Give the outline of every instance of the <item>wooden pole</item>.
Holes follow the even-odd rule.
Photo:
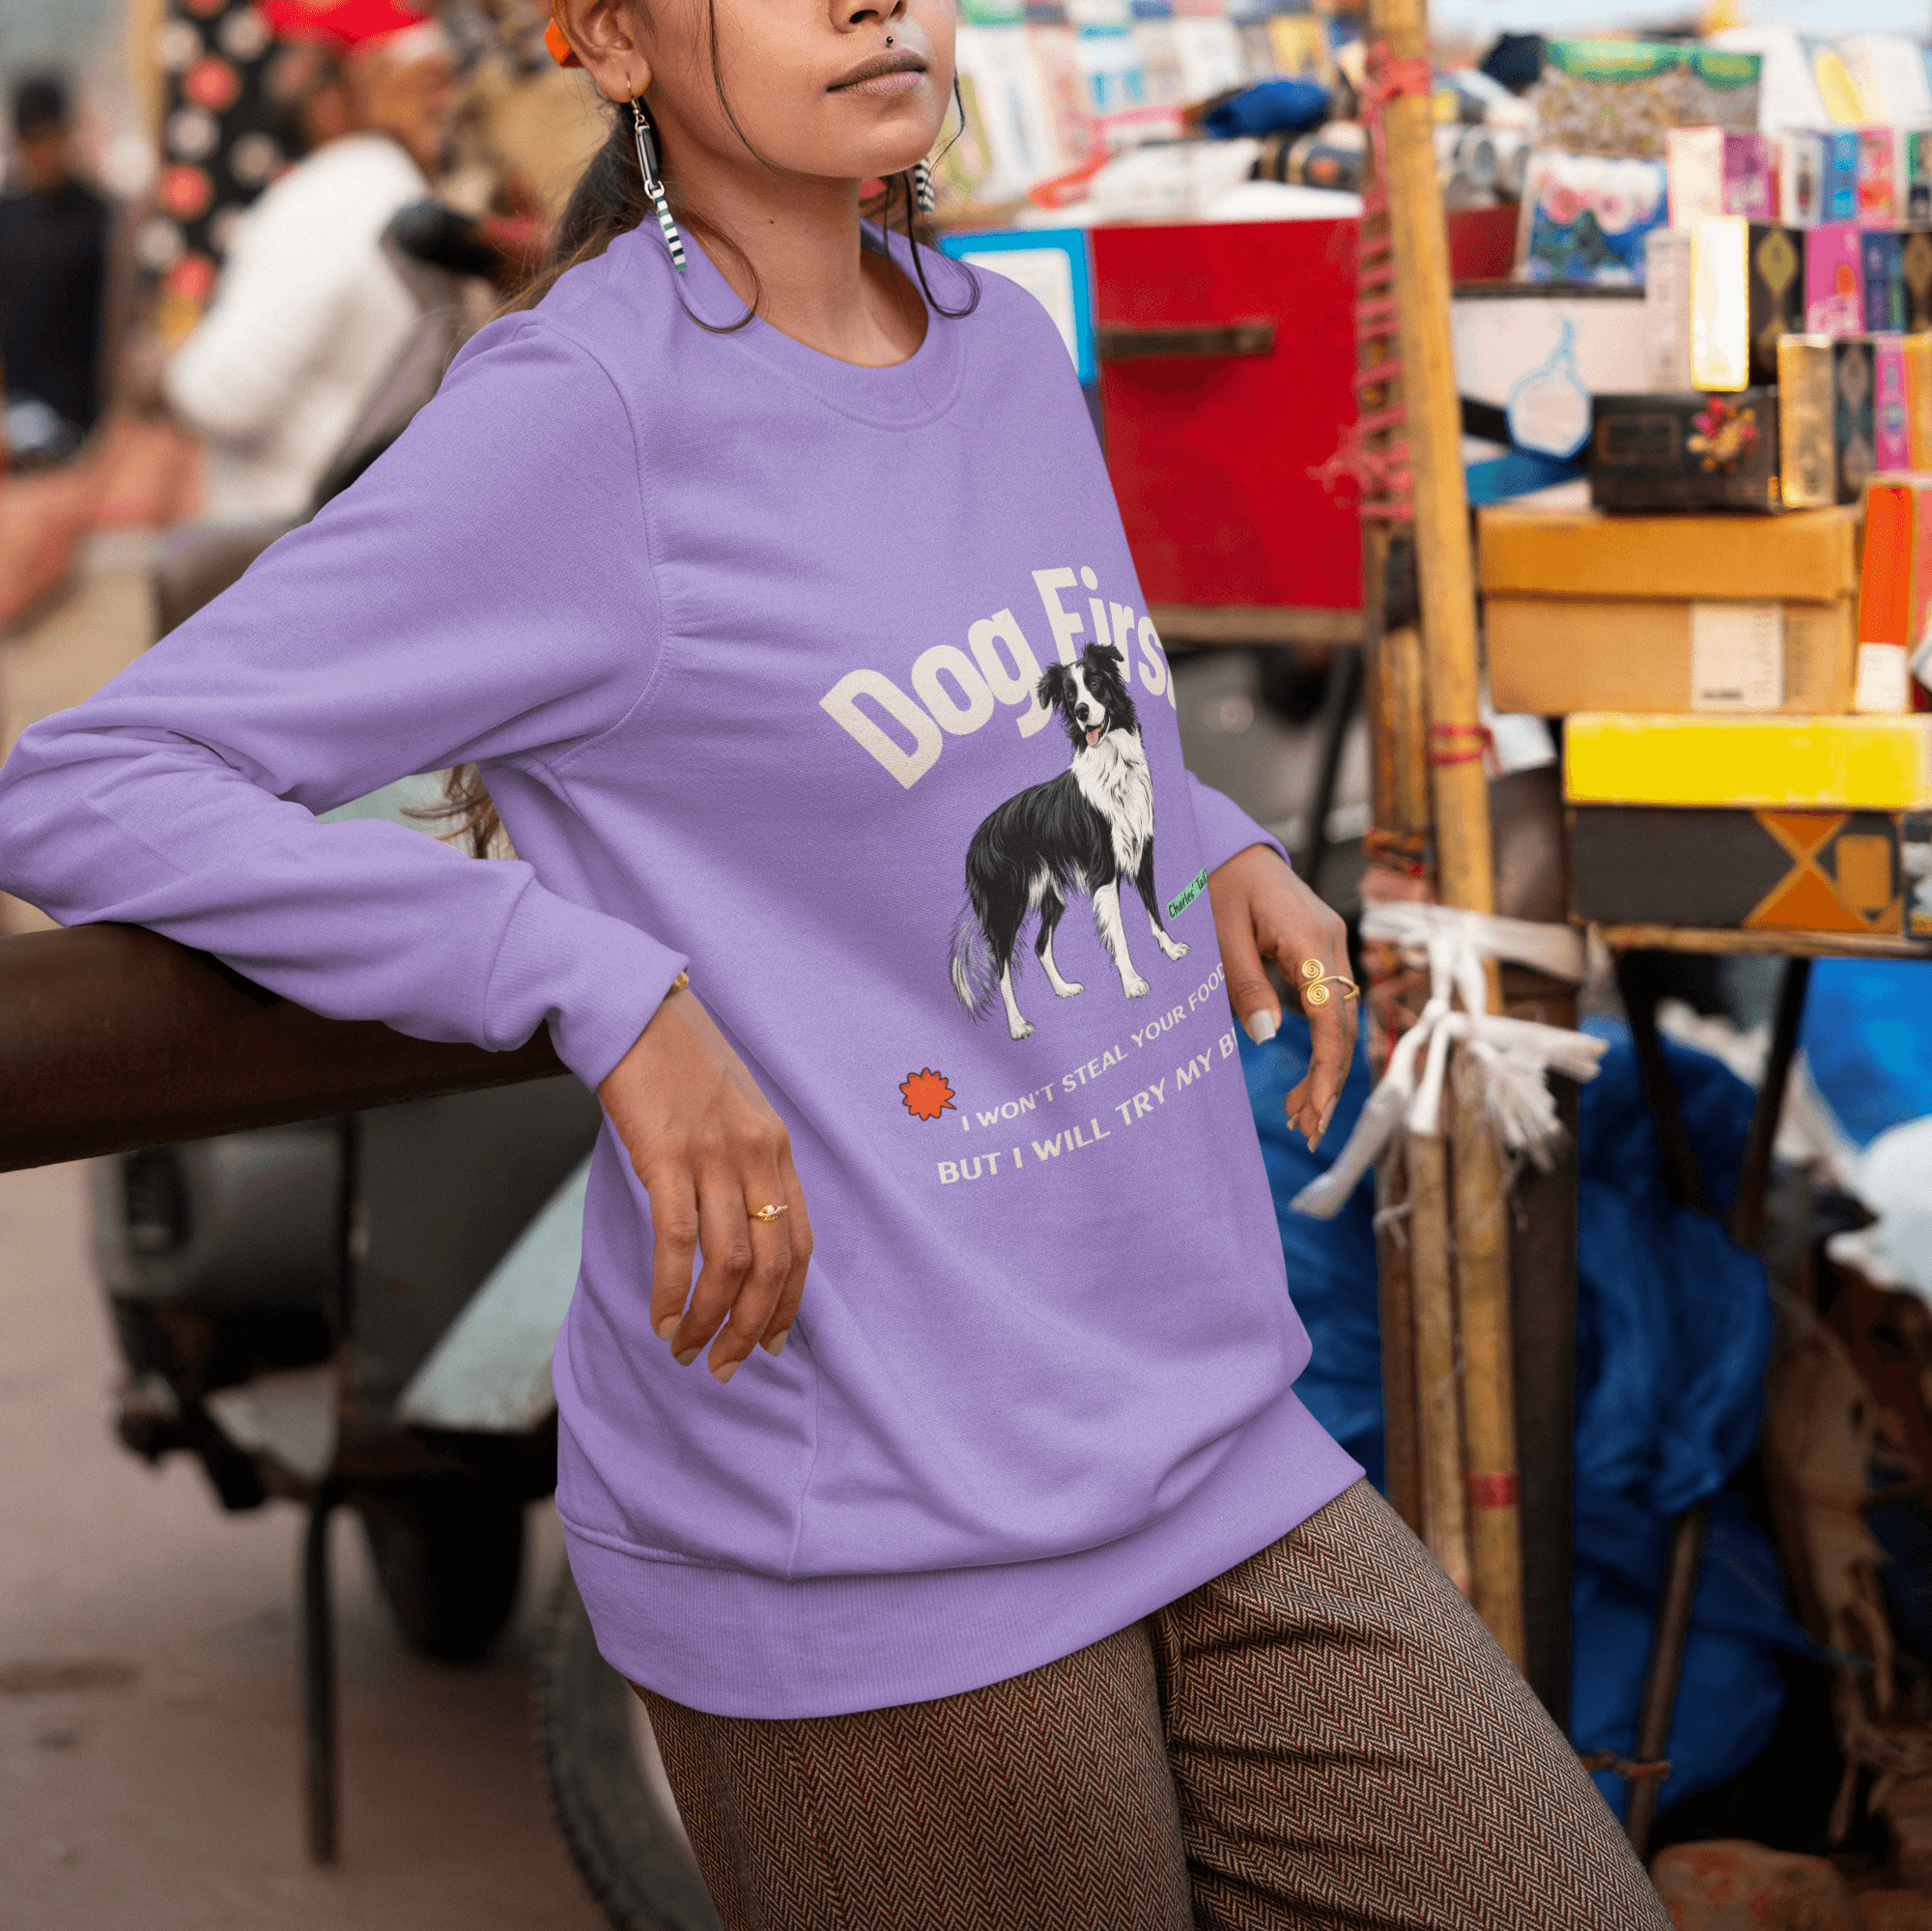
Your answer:
[[[1461,412],[1450,327],[1450,280],[1447,237],[1437,177],[1432,95],[1400,86],[1401,63],[1428,63],[1429,47],[1423,0],[1372,0],[1371,27],[1398,71],[1397,90],[1382,107],[1389,211],[1431,730],[1437,897],[1445,904],[1487,912],[1494,908],[1487,781],[1479,733],[1479,669],[1466,489],[1462,458]]]
[[[1419,1537],[1425,1534],[1417,1413],[1412,1229],[1403,1210],[1410,1196],[1401,1135],[1378,1162],[1377,1244],[1384,1424],[1384,1489],[1390,1504]]]
[[[1415,1414],[1424,1540],[1447,1575],[1466,1596],[1473,1591],[1463,1456],[1454,1283],[1452,1276],[1448,1142],[1439,1136],[1407,1135],[1413,1295]]]
[[[1451,336],[1448,246],[1436,169],[1426,12],[1423,0],[1371,0],[1371,82],[1384,90],[1380,112],[1420,606],[1437,900],[1487,914],[1494,909],[1492,837],[1479,705],[1479,657],[1459,396]],[[1425,1515],[1452,1513],[1442,1488],[1442,1397],[1432,1384],[1440,1345],[1424,1331],[1438,1316],[1429,1273],[1450,1271],[1449,1230],[1454,1229],[1454,1282],[1441,1285],[1442,1306],[1460,1301],[1464,1377],[1462,1406],[1471,1456],[1469,1492],[1463,1492],[1459,1466],[1455,1513],[1466,1538],[1461,1570],[1442,1551],[1459,1547],[1449,1529],[1436,1552],[1519,1665],[1524,1658],[1510,1307],[1500,1150],[1457,1050],[1451,1091],[1463,1093],[1443,1160],[1455,1177],[1453,1220],[1444,1204],[1441,1255],[1426,1254],[1424,1195],[1449,1179],[1419,1138],[1412,1139],[1418,1385],[1424,1439]],[[1490,1007],[1499,1004],[1499,979],[1492,965],[1488,974]],[[1481,1503],[1470,1522],[1468,1493]]]
[[[1459,1049],[1451,1061],[1457,1118],[1453,1176],[1456,1282],[1466,1386],[1464,1424],[1467,1458],[1466,1487],[1475,1606],[1519,1669],[1527,1666],[1520,1528],[1517,1489],[1518,1462],[1506,1206],[1507,1178],[1498,1138],[1480,1118],[1485,1080],[1478,1065]]]

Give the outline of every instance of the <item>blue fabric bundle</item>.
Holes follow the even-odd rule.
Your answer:
[[[1328,89],[1314,82],[1296,79],[1271,79],[1257,84],[1220,102],[1204,117],[1202,126],[1212,138],[1261,137],[1275,131],[1299,131],[1321,126],[1330,117],[1331,103]]]
[[[1861,1147],[1889,1127],[1932,1114],[1932,973],[1920,960],[1815,960],[1808,985],[1801,1039],[1813,1082],[1844,1132]]]
[[[1723,1486],[1753,1445],[1774,1332],[1762,1264],[1731,1243],[1716,1221],[1668,1206],[1635,1057],[1621,1028],[1590,1027],[1615,1042],[1582,1100],[1572,1735],[1578,1749],[1631,1751],[1672,1521],[1694,1500],[1716,1498],[1668,1752],[1675,1770],[1661,1794],[1665,1804],[1732,1776],[1768,1742],[1785,1697],[1776,1651],[1810,1649],[1787,1614],[1771,1544]],[[1279,1037],[1263,1049],[1242,1044],[1243,1064],[1281,1226],[1291,1287],[1316,1348],[1297,1393],[1380,1486],[1384,1475],[1372,1178],[1326,1223],[1292,1213],[1287,1204],[1343,1147],[1370,1089],[1365,1053],[1359,1051],[1322,1147],[1312,1155],[1286,1123],[1282,1101],[1309,1063],[1307,1024],[1290,1013]],[[1719,1211],[1732,1198],[1752,1102],[1751,1091],[1710,1056],[1666,1043],[1687,1123]],[[1626,1787],[1606,1772],[1597,1781],[1620,1812]]]

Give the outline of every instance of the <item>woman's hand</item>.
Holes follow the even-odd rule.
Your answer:
[[[785,1126],[695,996],[688,988],[668,995],[643,1033],[597,1091],[650,1199],[655,1238],[651,1301],[651,1324],[686,1367],[715,1336],[708,1367],[724,1383],[757,1345],[780,1355],[799,1307],[812,1244],[810,1222]],[[762,1222],[753,1216],[767,1204],[788,1210]],[[701,1249],[703,1265],[692,1287],[692,1264]]]
[[[1280,1006],[1263,964],[1270,957],[1290,984],[1300,984],[1304,960],[1319,961],[1324,975],[1347,975],[1349,961],[1345,923],[1297,877],[1272,847],[1253,844],[1227,861],[1209,876],[1208,889],[1233,1010],[1257,1044],[1273,1037],[1280,1024]],[[1315,1148],[1325,1131],[1353,1057],[1357,1029],[1356,1002],[1331,984],[1327,1003],[1305,1007],[1313,1039],[1310,1070],[1286,1097],[1288,1119]]]

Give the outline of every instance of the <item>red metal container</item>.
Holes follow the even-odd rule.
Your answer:
[[[1163,632],[1179,639],[1333,642],[1355,635],[1361,599],[1359,525],[1352,480],[1324,485],[1316,474],[1338,449],[1354,411],[1356,223],[1287,220],[1281,223],[1096,227],[1092,233],[1107,458],[1145,594]],[[1472,280],[1508,273],[1517,212],[1506,207],[1450,215],[1452,275]]]

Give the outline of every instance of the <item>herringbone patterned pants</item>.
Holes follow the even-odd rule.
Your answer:
[[[690,1837],[726,1931],[1665,1931],[1670,1922],[1594,1785],[1474,1612],[1375,1490],[1360,1482],[1277,1544],[1139,1623],[1059,1661],[964,1695],[832,1718],[766,1720],[708,1717],[642,1691]]]

